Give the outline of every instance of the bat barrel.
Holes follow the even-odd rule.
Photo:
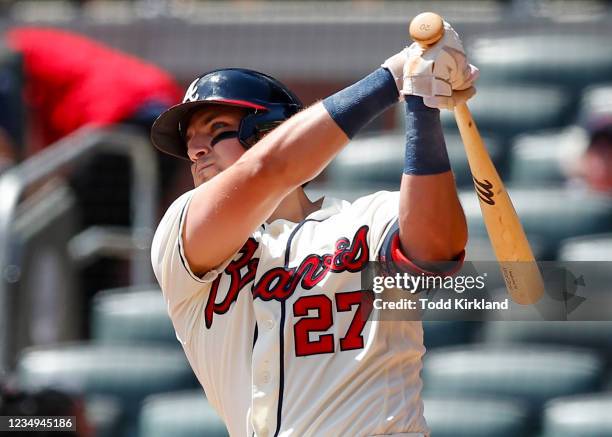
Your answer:
[[[467,105],[463,103],[454,107],[455,116],[465,149],[486,228],[509,293],[514,301],[520,304],[533,304],[539,301],[545,291],[542,277],[519,219],[499,175],[492,162]],[[409,30],[411,38],[425,49],[439,41],[444,34],[444,21],[438,14],[426,12],[416,16],[410,23]]]
[[[455,116],[468,160],[485,225],[496,257],[499,263],[507,289],[514,301],[520,304],[533,304],[539,301],[544,292],[543,280],[532,251],[512,202],[484,144],[467,105],[463,103],[455,107]]]

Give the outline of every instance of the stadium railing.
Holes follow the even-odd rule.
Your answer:
[[[22,345],[15,345],[14,323],[18,316],[11,306],[16,292],[11,292],[19,289],[20,275],[20,256],[16,247],[14,235],[15,223],[18,219],[18,207],[23,197],[30,191],[35,190],[43,182],[54,176],[60,175],[87,157],[103,152],[109,152],[125,155],[130,160],[133,171],[131,190],[133,219],[130,231],[132,250],[130,279],[132,284],[150,284],[153,280],[149,251],[156,218],[157,196],[157,167],[154,151],[144,137],[124,127],[110,130],[85,127],[59,141],[7,171],[0,176],[0,263],[0,370],[5,370],[12,365],[13,355]],[[86,251],[90,257],[92,251],[108,251],[104,241],[115,241],[110,236],[114,231],[110,230],[95,237],[87,239],[92,247]]]

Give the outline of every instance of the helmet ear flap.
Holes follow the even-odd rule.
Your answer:
[[[256,111],[245,116],[240,123],[238,138],[242,145],[247,149],[251,147],[267,134],[296,112],[298,110],[288,112],[286,107],[275,105],[270,105],[268,110],[263,112]]]
[[[245,149],[247,149],[251,147],[260,139],[257,130],[257,112],[253,112],[246,115],[241,121],[239,126],[238,135],[238,139]]]

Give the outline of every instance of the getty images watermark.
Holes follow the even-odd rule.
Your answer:
[[[584,262],[546,261],[537,263],[544,281],[544,294],[536,304],[522,305],[513,301],[507,290],[499,263],[488,261],[466,261],[459,271],[451,275],[434,275],[389,272],[386,264],[371,261],[361,275],[361,288],[364,299],[361,306],[367,312],[362,316],[370,316],[378,320],[441,320],[486,321],[496,320],[515,321],[540,321],[544,320],[567,321],[612,321],[612,262]],[[448,265],[435,266],[435,271],[448,271]]]
[[[373,302],[374,309],[383,310],[509,310],[511,301],[507,298],[497,301],[492,301],[484,296],[479,298],[469,297],[460,297],[451,294],[446,298],[441,298],[439,293],[435,293],[436,299],[432,298],[432,291],[443,292],[453,292],[459,295],[469,292],[485,290],[487,274],[486,272],[480,275],[435,276],[423,274],[396,273],[392,275],[375,275],[372,279],[372,290],[375,294]],[[413,296],[403,298],[396,295],[382,294],[391,290],[401,290]],[[415,297],[418,292],[419,296]]]

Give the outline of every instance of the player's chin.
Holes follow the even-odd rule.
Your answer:
[[[204,168],[194,174],[193,175],[194,183],[196,187],[201,185],[206,182],[212,179],[221,172],[214,166],[209,166],[211,167]]]

